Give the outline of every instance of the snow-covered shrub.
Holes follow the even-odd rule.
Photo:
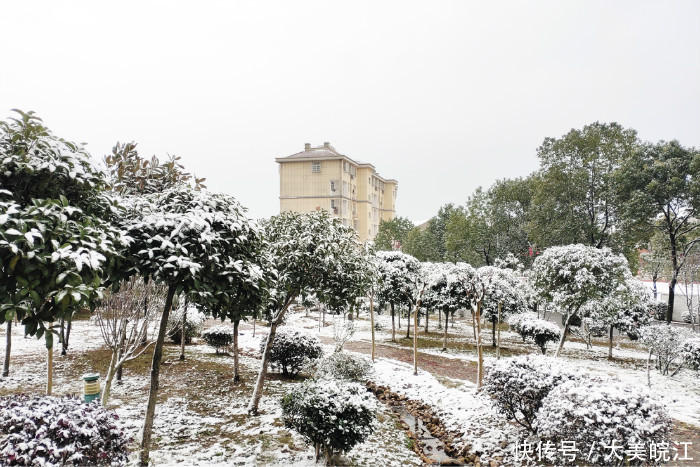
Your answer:
[[[226,349],[233,343],[234,333],[233,328],[224,325],[220,325],[206,330],[202,333],[202,337],[207,344],[215,348],[217,355],[220,349]]]
[[[20,394],[0,398],[0,465],[42,465],[46,466],[69,465],[126,465],[128,457],[127,446],[131,441],[114,422],[119,417],[96,402],[87,404],[75,396],[59,397]]]
[[[509,419],[515,421],[530,431],[534,431],[534,422],[537,411],[540,407],[544,398],[557,386],[566,381],[578,378],[578,376],[563,369],[557,361],[545,357],[528,355],[498,360],[486,368],[483,385],[483,390],[493,398],[496,409]]]
[[[367,381],[368,377],[372,374],[373,370],[370,360],[365,357],[344,352],[337,352],[321,360],[316,367],[316,371],[314,377],[317,379],[335,379],[346,380],[363,383]]]
[[[685,363],[691,368],[695,370],[700,370],[700,337],[694,337],[686,340],[683,345],[683,355]]]
[[[308,361],[320,358],[323,354],[322,348],[320,342],[317,338],[301,332],[297,330],[283,328],[277,331],[270,353],[270,364],[282,371],[285,376],[294,378],[297,375]],[[266,344],[266,338],[262,338],[260,348],[262,353]]]
[[[563,383],[552,390],[544,400],[536,416],[536,430],[541,439],[554,442],[558,446],[561,441],[574,441],[581,452],[590,455],[589,462],[596,465],[636,465],[646,462],[628,455],[625,451],[636,445],[643,445],[647,450],[651,443],[668,442],[672,423],[664,406],[655,400],[643,389],[617,382],[605,382],[595,379],[582,379]],[[617,457],[609,447],[614,443],[623,447],[617,450]]]
[[[665,321],[668,307],[667,303],[661,302],[654,302],[651,306],[652,314],[654,319],[661,321]]]
[[[666,324],[658,324],[660,325],[649,326],[642,329],[640,334],[642,343],[656,358],[656,368],[664,375],[674,375],[683,367],[684,359],[683,346],[685,341],[692,336],[686,329]]]
[[[323,451],[330,466],[338,463],[338,455],[347,452],[357,444],[366,440],[374,430],[376,417],[374,413],[376,409],[376,399],[362,384],[328,380],[310,380],[298,385],[282,399],[282,418],[286,426],[297,431],[309,442],[315,444],[317,459]]]
[[[194,307],[188,307],[185,324],[185,344],[191,344],[192,338],[200,336],[206,316]],[[173,343],[180,344],[181,340],[183,307],[172,310],[168,318],[167,333]]]
[[[623,309],[619,311],[616,318],[615,325],[620,332],[626,332],[628,336],[631,340],[639,340],[641,329],[649,325],[651,321],[653,310],[653,302],[644,305],[640,305]]]
[[[558,341],[561,335],[561,330],[555,323],[545,320],[536,318],[538,317],[529,313],[520,314],[512,316],[508,321],[512,329],[516,331],[522,338],[524,343],[529,338],[537,344],[544,355],[546,351],[546,347],[549,342],[554,342]]]

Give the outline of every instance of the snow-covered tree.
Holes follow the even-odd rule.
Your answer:
[[[123,228],[133,240],[129,246],[128,257],[132,262],[130,270],[167,287],[167,293],[154,351],[151,369],[151,381],[147,409],[141,439],[141,463],[146,464],[148,460],[158,384],[158,380],[168,319],[175,295],[195,293],[203,300],[212,299],[223,293],[238,294],[255,292],[262,274],[258,262],[260,236],[256,226],[246,219],[244,208],[230,196],[198,191],[188,187],[176,187],[163,192],[128,199],[128,214],[123,221]]]
[[[270,328],[262,354],[261,366],[253,393],[248,408],[249,413],[257,413],[266,375],[271,350],[277,330],[291,304],[302,294],[312,290],[323,303],[351,304],[357,297],[358,289],[354,287],[348,288],[336,288],[335,284],[347,284],[347,279],[342,277],[350,268],[347,263],[347,254],[354,258],[362,258],[361,245],[354,230],[342,225],[339,219],[333,217],[325,211],[316,211],[309,213],[284,212],[265,221],[264,228],[270,260],[276,275],[271,285],[271,292],[268,310],[270,314]]]
[[[434,263],[433,268],[429,276],[424,298],[425,306],[434,309],[440,310],[445,316],[445,323],[443,339],[443,350],[446,350],[449,319],[458,310],[470,307],[469,296],[469,292],[462,278],[474,276],[476,272],[471,266],[465,263]]]
[[[398,251],[380,251],[377,252],[379,275],[378,287],[377,291],[380,302],[389,304],[391,310],[392,326],[392,341],[396,341],[395,334],[395,310],[398,305],[406,304],[410,304],[413,298],[416,278],[420,272],[420,262],[413,257]]]
[[[665,324],[661,324],[646,327],[641,332],[641,342],[649,351],[649,358],[656,357],[656,368],[664,375],[674,375],[682,369],[684,362],[684,352],[683,347],[686,341],[694,335],[685,329]]]
[[[604,326],[608,329],[609,339],[608,357],[612,359],[614,329],[618,329],[620,333],[626,332],[634,334],[638,333],[640,327],[648,325],[650,321],[649,307],[651,303],[651,297],[646,286],[640,281],[632,276],[628,269],[624,274],[624,280],[612,291],[603,297],[586,303],[580,310],[580,314],[587,317],[592,323],[588,326]]]
[[[550,303],[564,315],[564,331],[561,336],[556,355],[560,354],[566,336],[569,330],[572,318],[579,318],[581,308],[594,301],[601,300],[613,292],[624,282],[628,268],[626,258],[614,254],[607,248],[596,248],[578,244],[573,245],[550,247],[534,261],[531,276],[532,284],[542,298]]]
[[[508,316],[526,311],[528,307],[527,298],[527,292],[524,283],[513,269],[507,269],[491,266],[483,266],[476,271],[481,275],[488,276],[491,278],[488,284],[482,305],[482,317],[492,323],[492,346],[496,348],[496,326],[498,322],[504,322]]]
[[[64,140],[53,135],[34,114],[18,112],[18,117],[0,123],[0,296],[0,323],[10,323],[15,317],[24,324],[27,335],[45,336],[48,355],[47,393],[51,392],[54,322],[58,320],[70,321],[74,311],[83,308],[93,309],[102,295],[103,280],[108,278],[118,255],[117,251],[126,240],[110,221],[121,210],[118,201],[104,194],[104,173],[94,165],[90,156],[82,146]]]
[[[560,339],[561,331],[558,325],[550,321],[537,318],[535,314],[529,312],[520,314],[513,315],[509,318],[508,322],[511,328],[519,334],[524,342],[530,338],[539,348],[545,355],[548,342],[555,342]]]

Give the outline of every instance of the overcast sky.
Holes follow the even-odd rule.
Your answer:
[[[143,156],[178,154],[190,171],[207,178],[208,188],[236,196],[256,219],[279,212],[278,168],[273,159],[300,152],[306,142],[320,146],[325,140],[350,158],[374,164],[381,175],[399,181],[398,214],[417,222],[428,219],[446,202],[462,204],[478,185],[489,186],[498,178],[525,176],[537,168],[536,150],[546,136],[556,137],[594,121],[615,122],[636,129],[643,140],[677,139],[686,146],[700,146],[700,1],[482,1],[366,2],[354,1],[231,1],[93,2],[0,0],[0,120],[9,116],[11,108],[36,111],[57,136],[87,143],[88,150],[99,159],[117,142],[137,141]]]

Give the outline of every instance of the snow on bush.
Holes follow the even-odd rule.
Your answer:
[[[540,356],[528,355],[497,360],[486,369],[483,387],[484,391],[493,398],[496,409],[505,415],[508,419],[513,420],[530,431],[534,432],[534,422],[537,411],[540,407],[544,398],[557,386],[566,381],[578,378],[575,374],[565,371],[558,361]]]
[[[520,335],[524,342],[529,338],[537,344],[544,355],[548,343],[558,341],[561,335],[561,331],[558,325],[552,322],[538,318],[530,313],[525,313],[514,315],[508,320],[510,327]]]
[[[373,432],[376,422],[376,398],[362,384],[329,380],[310,380],[298,385],[282,399],[282,418],[286,426],[295,430],[316,447],[317,461],[320,454],[324,453],[329,465],[337,465],[339,454],[347,452],[356,445],[366,440]]]
[[[284,375],[288,377],[295,377],[308,362],[320,358],[323,354],[321,343],[317,338],[293,329],[279,329],[275,337],[270,353],[270,362],[273,367],[281,370]],[[266,338],[262,338],[259,351],[263,352],[266,344]]]
[[[683,355],[685,363],[691,368],[695,370],[700,370],[700,337],[694,337],[686,340],[683,345]]]
[[[314,376],[317,379],[332,379],[347,380],[362,383],[366,382],[372,374],[373,370],[370,360],[365,357],[344,352],[337,352],[319,361]]]
[[[655,302],[651,305],[651,309],[653,318],[659,321],[665,321],[666,317],[666,313],[668,308],[667,304],[663,302]]]
[[[206,316],[195,307],[188,307],[186,318],[185,328],[186,344],[191,344],[192,338],[200,335]],[[180,344],[182,325],[183,308],[180,307],[172,311],[168,319],[167,330],[167,334],[175,344]]]
[[[234,332],[232,328],[224,325],[220,325],[206,330],[202,333],[202,337],[207,344],[215,348],[217,354],[219,353],[219,349],[227,349],[233,342],[234,336]]]
[[[617,382],[605,382],[595,379],[581,379],[563,383],[552,390],[544,400],[536,416],[536,430],[542,440],[554,442],[557,446],[563,441],[574,442],[581,453],[585,453],[589,462],[595,465],[637,465],[645,463],[647,459],[636,459],[633,453],[637,447],[641,447],[641,453],[648,452],[651,443],[668,443],[672,423],[664,406],[650,397],[644,389]],[[547,460],[553,462],[566,462],[563,458],[552,457]],[[610,449],[614,442],[619,449]],[[558,454],[555,449],[552,454]]]
[[[87,404],[74,396],[60,397],[29,395],[22,394],[0,398],[0,465],[41,465],[46,466],[69,465],[126,465],[128,454],[127,446],[131,441],[114,422],[119,417],[95,402]]]
[[[684,355],[683,348],[685,341],[692,336],[686,329],[666,324],[649,326],[641,330],[640,335],[642,344],[647,348],[656,359],[655,366],[663,375],[674,375],[682,368],[684,361]]]
[[[639,340],[641,329],[649,325],[651,321],[653,310],[653,302],[645,305],[639,305],[625,308],[619,311],[617,315],[615,325],[620,332],[626,332],[628,336],[631,340]]]

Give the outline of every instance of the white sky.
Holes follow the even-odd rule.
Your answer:
[[[0,0],[0,120],[9,116],[11,108],[36,111],[58,136],[87,143],[92,155],[100,159],[118,141],[137,141],[143,156],[179,154],[189,170],[207,178],[208,188],[234,195],[258,218],[278,213],[279,175],[274,159],[301,151],[306,141],[316,146],[328,140],[340,152],[358,160],[373,163],[381,175],[399,180],[398,213],[417,222],[432,217],[445,202],[463,203],[477,185],[490,186],[497,178],[525,176],[537,167],[536,149],[547,135],[556,137],[594,121],[615,122],[637,129],[642,140],[677,139],[686,146],[700,146],[700,1],[454,1],[317,1],[92,2]]]

